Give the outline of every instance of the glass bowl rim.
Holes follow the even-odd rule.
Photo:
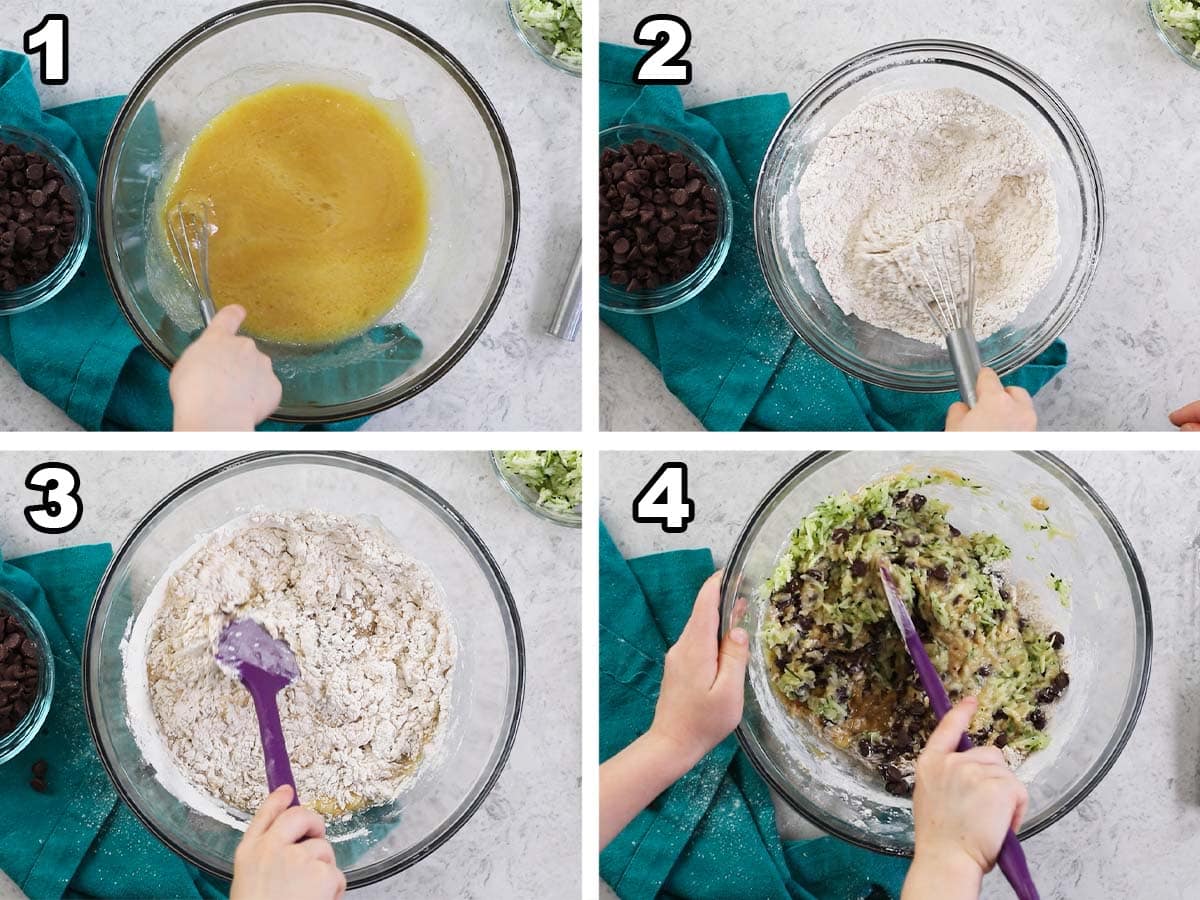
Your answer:
[[[508,135],[496,109],[478,81],[452,53],[420,29],[387,12],[348,0],[259,0],[218,13],[182,35],[152,62],[127,94],[106,139],[97,170],[96,227],[100,259],[118,307],[146,350],[169,370],[174,365],[156,344],[157,335],[141,326],[121,291],[114,261],[116,241],[107,222],[112,212],[105,196],[114,176],[115,159],[136,111],[141,109],[149,91],[158,83],[166,69],[209,38],[241,23],[276,14],[312,12],[343,16],[371,24],[409,39],[446,70],[469,96],[496,143],[500,165],[507,179],[511,202],[505,260],[489,296],[472,317],[472,323],[427,370],[400,390],[391,390],[371,402],[346,401],[321,411],[310,413],[277,412],[268,418],[273,421],[295,424],[326,424],[376,414],[413,398],[443,378],[475,344],[492,319],[505,292],[514,267],[520,231],[520,192],[517,167]]]
[[[0,766],[9,762],[27,748],[42,730],[48,717],[53,700],[56,684],[55,660],[53,650],[41,624],[26,604],[12,592],[0,586],[0,608],[7,606],[32,625],[32,635],[40,646],[45,663],[46,674],[45,683],[39,683],[36,714],[30,722],[26,735],[0,754]],[[17,731],[15,727],[13,731],[0,738],[1,743]],[[35,706],[31,705],[30,712],[35,712]],[[18,726],[27,720],[23,717]]]
[[[550,66],[578,78],[582,77],[583,66],[582,62],[577,66],[567,62],[547,51],[546,47],[542,45],[545,41],[539,35],[530,32],[521,20],[516,5],[520,0],[507,0],[506,4],[510,21],[524,44],[537,57]]]
[[[622,122],[599,131],[598,142],[602,148],[606,139],[623,129],[634,129],[656,134],[680,144],[716,179],[715,183],[722,213],[722,227],[709,252],[693,271],[679,281],[648,292],[639,292],[636,296],[654,305],[638,308],[612,306],[605,302],[606,293],[613,296],[632,296],[627,292],[614,290],[603,276],[599,279],[599,304],[606,311],[617,314],[638,316],[658,314],[675,308],[691,300],[709,285],[724,265],[731,247],[734,214],[732,194],[723,174],[710,154],[688,137],[669,128],[640,122]],[[680,287],[684,288],[677,298],[667,299]]]
[[[1147,8],[1155,27],[1157,36],[1177,57],[1195,69],[1200,69],[1200,58],[1187,53],[1171,39],[1173,35],[1182,41],[1187,41],[1178,31],[1161,20],[1158,13],[1156,0],[1147,0]]]
[[[263,451],[241,455],[219,463],[183,481],[151,506],[119,544],[98,584],[85,627],[81,665],[81,687],[90,736],[107,778],[125,805],[154,836],[185,861],[218,878],[228,880],[231,875],[208,864],[177,843],[143,812],[117,777],[101,740],[89,674],[97,650],[92,637],[98,632],[97,616],[101,597],[107,592],[116,569],[135,539],[141,536],[156,518],[182,496],[224,474],[262,463],[308,462],[339,467],[349,463],[412,486],[463,531],[499,589],[500,607],[512,629],[514,648],[510,663],[517,673],[510,688],[513,696],[511,718],[505,725],[503,735],[490,750],[495,763],[485,779],[474,788],[475,796],[434,839],[420,846],[413,853],[389,865],[376,864],[348,881],[348,890],[385,880],[425,859],[451,839],[480,810],[508,763],[523,711],[527,664],[523,627],[511,589],[489,548],[456,508],[415,476],[374,458],[344,451]]]
[[[501,451],[491,449],[489,456],[493,471],[507,493],[518,501],[522,507],[538,516],[559,525],[574,528],[582,528],[582,500],[577,509],[569,513],[560,513],[539,505],[532,501],[521,492],[514,479],[519,480],[519,476],[510,472],[500,458]]]
[[[813,103],[865,65],[905,54],[924,53],[949,53],[975,59],[979,64],[932,59],[893,63],[870,74],[908,64],[951,65],[979,72],[999,81],[1025,98],[1058,136],[1072,158],[1078,150],[1078,168],[1087,173],[1094,189],[1080,182],[1083,199],[1083,230],[1079,258],[1071,280],[1078,278],[1073,297],[1053,327],[1019,353],[1011,350],[989,363],[1003,376],[1025,365],[1053,344],[1077,315],[1094,282],[1103,248],[1106,222],[1103,178],[1095,150],[1077,117],[1056,90],[1034,72],[1008,56],[983,45],[948,39],[915,39],[879,45],[847,59],[824,73],[805,90],[779,125],[764,156],[755,185],[752,224],[759,264],[770,294],[791,329],[821,357],[852,377],[876,386],[914,393],[946,393],[958,388],[951,366],[939,377],[886,372],[881,369],[866,370],[842,345],[815,339],[809,333],[821,335],[815,328],[797,326],[798,315],[793,312],[790,293],[776,287],[778,276],[770,262],[773,251],[765,223],[775,204],[764,188],[767,167],[778,159],[785,132]],[[1094,205],[1094,228],[1088,229],[1088,205]],[[1041,95],[1035,99],[1026,86],[1013,78],[1022,79]],[[1052,119],[1048,109],[1062,122]],[[984,68],[990,65],[1001,71]],[[855,85],[862,77],[849,82]]]
[[[0,139],[5,132],[35,145],[40,153],[57,166],[78,197],[75,233],[68,251],[52,270],[37,281],[27,284],[8,294],[0,293],[0,297],[25,294],[28,298],[21,305],[0,310],[0,317],[11,316],[34,309],[51,300],[68,285],[83,265],[91,239],[92,223],[91,199],[75,165],[63,151],[42,135],[16,125],[2,124],[0,128]]]
[[[1092,774],[1060,803],[1059,807],[1033,826],[1023,825],[1017,837],[1022,841],[1038,834],[1067,815],[1095,789],[1115,764],[1133,734],[1149,688],[1153,651],[1153,623],[1148,586],[1137,553],[1123,528],[1107,505],[1086,480],[1056,455],[1045,451],[993,451],[1046,463],[1044,467],[1057,472],[1065,483],[1078,489],[1096,508],[1117,539],[1119,546],[1134,574],[1137,594],[1133,601],[1135,620],[1139,613],[1144,623],[1144,641],[1135,651],[1135,667],[1131,674],[1137,677],[1136,693],[1122,715],[1127,721],[1110,739],[1111,750]],[[801,476],[823,460],[848,455],[855,451],[818,451],[810,454],[783,474],[756,505],[738,534],[721,579],[720,634],[722,638],[728,630],[733,601],[730,571],[748,549],[749,533],[765,511]],[[757,772],[784,803],[813,825],[856,846],[889,856],[910,857],[913,852],[874,843],[838,822],[833,822],[793,803],[790,792],[761,760],[743,719],[736,730],[739,745]]]

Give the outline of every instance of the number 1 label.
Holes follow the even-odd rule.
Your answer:
[[[39,25],[24,33],[24,49],[27,54],[38,53],[40,58],[41,80],[46,85],[59,85],[66,84],[68,79],[68,16],[61,14],[47,14]]]

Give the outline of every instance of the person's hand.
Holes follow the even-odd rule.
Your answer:
[[[699,592],[690,618],[677,642],[666,654],[663,679],[649,735],[670,744],[691,767],[735,729],[742,716],[749,638],[744,628],[734,628],[718,643],[721,571],[706,580]]]
[[[983,875],[994,866],[1009,828],[1017,830],[1026,812],[1028,797],[1023,783],[1007,768],[1002,751],[992,746],[977,747],[959,754],[955,749],[977,708],[976,698],[968,697],[955,706],[940,722],[917,761],[913,812],[915,832],[914,862],[910,871],[911,888],[906,881],[905,896],[926,896],[916,885],[943,885],[942,897],[976,896]]]
[[[282,387],[273,370],[270,358],[258,350],[253,340],[237,333],[247,314],[241,306],[231,305],[221,309],[200,336],[187,348],[173,368],[169,381],[169,389],[174,408],[174,431],[249,431],[275,411],[282,397]]]
[[[1183,432],[1200,432],[1200,401],[1194,401],[1169,414],[1169,421]]]
[[[976,386],[977,401],[974,409],[959,400],[948,409],[945,431],[1035,431],[1037,427],[1037,416],[1031,397],[1026,390],[1018,386],[1004,387],[994,370],[986,367],[980,370]]]
[[[265,900],[276,897],[287,897],[296,900],[336,900],[345,894],[346,878],[336,866],[332,846],[325,838],[325,823],[320,815],[303,807],[288,807],[293,795],[291,786],[283,786],[271,793],[248,827],[235,853],[233,880],[229,900]]]

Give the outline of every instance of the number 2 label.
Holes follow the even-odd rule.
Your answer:
[[[661,525],[663,531],[669,533],[685,533],[688,525],[695,517],[695,504],[687,495],[687,466],[681,462],[667,462],[662,465],[633,501],[632,517],[635,522]]]
[[[46,85],[59,85],[66,84],[68,79],[68,16],[61,14],[47,14],[40,24],[24,33],[24,49],[27,54],[38,53],[40,58],[41,80]]]
[[[633,73],[633,81],[638,84],[688,85],[692,81],[692,67],[690,62],[682,58],[690,47],[691,37],[690,28],[684,20],[674,15],[658,14],[644,18],[636,27],[634,34],[635,43],[655,48],[639,61]]]

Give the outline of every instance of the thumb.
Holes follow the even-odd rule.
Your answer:
[[[946,430],[951,430],[959,426],[969,411],[969,407],[961,401],[957,401],[951,405],[947,412],[945,426]]]
[[[270,794],[259,809],[247,828],[245,834],[247,838],[259,836],[269,830],[279,816],[289,808],[294,791],[290,785],[282,785]]]
[[[939,754],[949,754],[957,751],[959,739],[968,728],[970,721],[978,706],[978,702],[974,696],[965,698],[952,708],[942,719],[926,743],[926,752],[933,752]]]
[[[749,655],[749,636],[744,628],[738,627],[730,630],[722,640],[719,649],[718,670],[715,685],[718,691],[742,692]]]
[[[980,370],[979,375],[977,379],[976,388],[977,395],[981,398],[988,395],[1004,391],[1003,385],[995,371],[989,367],[985,367]]]
[[[233,304],[220,309],[209,324],[208,329],[230,335],[236,335],[247,314],[245,309],[239,305]]]

